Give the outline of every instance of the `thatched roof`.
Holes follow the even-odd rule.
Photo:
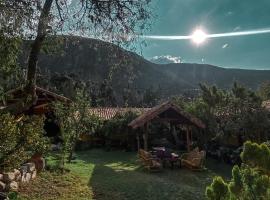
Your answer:
[[[128,112],[132,112],[136,113],[140,115],[151,109],[149,108],[129,108],[111,107],[102,107],[98,108],[93,108],[89,109],[90,114],[95,115],[103,120],[107,120],[111,119],[117,115],[122,115]]]
[[[173,103],[171,102],[166,102],[162,104],[152,108],[131,122],[129,125],[130,126],[135,129],[136,128],[141,127],[148,122],[155,119],[163,120],[169,122],[173,122],[179,124],[193,125],[199,128],[205,128],[205,124],[199,119],[186,112],[182,109]]]

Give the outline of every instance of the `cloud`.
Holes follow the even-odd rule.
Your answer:
[[[225,44],[221,47],[224,49],[228,47],[230,45],[226,43],[227,44]]]
[[[238,31],[242,29],[240,28],[242,27],[238,26],[234,28],[233,31]]]
[[[177,63],[181,63],[181,59],[182,61],[181,57],[176,57],[169,55],[163,55],[159,56],[155,56],[149,60],[152,62],[158,64],[164,64]]]
[[[225,14],[228,16],[234,15],[233,14],[233,12],[231,11],[229,11]]]

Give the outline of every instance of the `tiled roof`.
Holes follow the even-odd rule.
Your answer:
[[[122,115],[128,112],[134,112],[140,115],[144,113],[150,109],[151,108],[128,108],[110,107],[102,107],[98,108],[93,108],[89,109],[89,112],[94,115],[95,115],[104,120],[108,120],[113,118],[114,117],[118,114]]]

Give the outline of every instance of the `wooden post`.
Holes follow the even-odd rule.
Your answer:
[[[189,136],[190,128],[188,125],[187,130],[186,134],[187,133],[186,135],[187,141],[187,151],[190,152],[190,140]]]
[[[178,148],[179,148],[181,143],[179,139],[177,134],[175,125],[171,123],[170,124],[170,129],[171,133],[173,136],[175,140],[177,147]]]
[[[190,127],[190,138],[191,146],[193,143],[193,136],[192,127]]]
[[[139,134],[140,133],[136,132],[137,145],[137,149],[139,152],[140,146],[140,139]]]
[[[144,144],[144,150],[147,151],[148,149],[148,124],[147,122],[144,126],[143,134]]]

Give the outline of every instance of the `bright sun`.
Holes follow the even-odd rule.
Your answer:
[[[200,29],[196,29],[198,30],[195,30],[191,37],[192,41],[197,44],[201,44],[202,43],[206,40],[207,36],[207,34],[201,30]]]

